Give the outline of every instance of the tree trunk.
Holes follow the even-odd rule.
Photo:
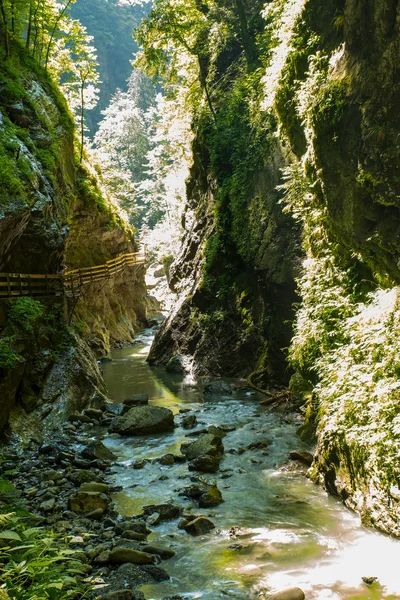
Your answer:
[[[84,91],[85,79],[82,79],[81,84],[81,116],[80,133],[81,141],[80,158],[80,162],[81,164],[83,159],[84,143]]]
[[[0,0],[0,12],[4,30],[4,44],[6,56],[7,59],[10,55],[9,39],[8,34],[8,26],[6,13],[5,11],[4,0]]]
[[[235,0],[235,3],[239,20],[241,33],[241,37],[247,63],[249,67],[253,64],[256,55],[254,46],[253,42],[249,33],[248,26],[247,18],[245,8],[242,0]]]
[[[49,42],[47,48],[45,62],[45,70],[47,70],[48,62],[51,49],[51,47],[56,30],[57,27],[60,21],[64,15],[66,11],[70,5],[72,0],[68,0],[66,4],[62,10],[57,17],[53,27],[52,30]]]
[[[30,3],[29,12],[28,22],[27,33],[26,44],[26,48],[29,52],[30,44],[32,27],[33,9],[32,4],[32,0]]]
[[[212,103],[211,98],[208,87],[207,80],[207,74],[202,57],[199,53],[197,56],[199,65],[200,75],[200,82],[205,92],[206,97],[208,105],[215,121],[216,118],[216,114]]]

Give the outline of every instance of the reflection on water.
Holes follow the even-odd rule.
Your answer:
[[[147,599],[158,599],[180,593],[185,597],[212,600],[229,597],[244,599],[257,598],[261,589],[273,591],[298,585],[306,592],[307,600],[361,600],[400,599],[400,580],[397,571],[400,560],[400,542],[361,527],[359,518],[306,479],[301,473],[291,472],[284,467],[290,449],[305,448],[295,435],[296,425],[286,421],[284,417],[261,408],[254,397],[241,390],[230,396],[205,400],[196,382],[149,367],[145,360],[151,341],[150,332],[145,332],[134,346],[113,352],[113,362],[104,364],[104,373],[110,396],[117,403],[134,394],[148,392],[152,404],[170,407],[177,414],[181,408],[195,410],[200,429],[213,424],[233,424],[237,429],[224,437],[225,456],[218,474],[206,477],[209,481],[216,480],[225,502],[214,510],[200,510],[179,494],[191,481],[186,464],[163,466],[156,462],[148,462],[143,469],[135,470],[131,465],[138,459],[153,459],[167,453],[177,453],[188,432],[177,426],[172,434],[134,438],[107,437],[104,441],[120,458],[113,470],[115,483],[123,486],[123,491],[113,497],[123,515],[140,514],[143,505],[172,501],[196,512],[211,516],[218,529],[209,535],[194,538],[177,528],[177,522],[168,522],[154,528],[149,540],[174,548],[178,556],[162,564],[171,576],[171,581],[162,584],[142,587]],[[243,448],[256,441],[268,443],[268,449],[248,450],[240,455],[228,451]],[[376,576],[380,580],[370,587],[362,582],[362,576]]]

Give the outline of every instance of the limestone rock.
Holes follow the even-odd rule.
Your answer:
[[[117,433],[121,435],[143,435],[167,432],[173,430],[174,426],[174,417],[172,411],[166,408],[162,407],[148,405],[146,406],[141,406],[130,409],[124,416],[118,417],[112,421],[109,431],[112,433]]]

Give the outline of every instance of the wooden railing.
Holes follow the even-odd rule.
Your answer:
[[[144,264],[146,259],[144,252],[136,252],[122,255],[104,264],[92,267],[69,270],[66,270],[60,274],[53,275],[43,274],[30,274],[0,273],[0,299],[23,296],[40,297],[60,296],[77,297],[81,295],[83,286],[103,279],[107,279],[121,271],[127,267],[131,266]]]

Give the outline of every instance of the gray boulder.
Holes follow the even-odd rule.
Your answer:
[[[124,416],[118,417],[112,421],[109,429],[110,433],[117,433],[121,435],[144,435],[172,431],[174,427],[174,417],[172,411],[166,408],[156,406],[147,405],[135,407],[129,410]]]

